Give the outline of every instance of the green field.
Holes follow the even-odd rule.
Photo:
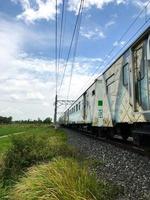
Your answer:
[[[30,127],[27,125],[21,125],[17,124],[19,125],[15,125],[11,124],[13,125],[0,125],[0,137],[6,135],[16,133],[25,131],[29,129]]]
[[[94,175],[90,175],[89,168],[92,162],[83,159],[82,155],[79,155],[77,150],[67,144],[67,137],[64,131],[60,130],[56,130],[47,125],[7,125],[3,126],[0,126],[0,132],[1,136],[7,136],[0,138],[0,199],[11,200],[41,200],[39,199],[48,200],[115,200],[120,190],[115,186],[102,180],[98,181]]]
[[[11,143],[11,139],[13,136],[14,135],[24,134],[25,135],[29,133],[37,133],[37,134],[41,133],[45,133],[50,131],[50,128],[46,125],[36,125],[32,124],[34,125],[18,124],[13,124],[11,125],[0,125],[0,155],[4,152],[10,147]],[[53,133],[54,135],[54,132]]]
[[[10,147],[11,143],[11,138],[13,134],[18,134],[18,133],[22,134],[20,133],[25,132],[25,135],[28,131],[32,131],[30,130],[34,131],[35,127],[34,129],[34,126],[30,125],[22,125],[16,124],[18,125],[14,124],[16,125],[0,125],[0,158],[2,154]],[[2,137],[5,136],[7,137]]]
[[[0,141],[0,158],[1,156],[10,146],[11,142],[10,143],[10,138],[8,137],[6,138],[1,138]]]

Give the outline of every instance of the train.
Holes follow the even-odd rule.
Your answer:
[[[148,27],[109,67],[94,81],[70,107],[63,113],[59,119],[59,123],[60,125],[86,131],[98,137],[107,137],[112,138],[116,135],[120,136],[123,140],[127,140],[129,137],[133,138],[133,143],[137,145],[141,145],[146,144],[150,145],[150,112],[150,27]]]

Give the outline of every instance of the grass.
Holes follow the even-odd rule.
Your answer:
[[[3,136],[9,136],[5,138],[0,138],[0,156],[9,148],[11,143],[11,139],[15,133],[19,133],[23,134],[24,131],[24,135],[25,135],[29,133],[42,133],[46,131],[48,132],[49,130],[47,126],[41,125],[43,126],[31,125],[21,125],[17,124],[13,125],[14,124],[10,125],[0,125],[0,137]]]
[[[9,137],[5,138],[1,138],[0,141],[0,159],[3,154],[4,153],[5,153],[10,146],[11,144],[10,138]]]
[[[11,135],[13,138],[13,134],[16,133],[25,132],[26,135],[29,132],[27,131],[31,132],[35,132],[35,130],[36,130],[34,125],[21,125],[17,124],[15,125],[11,124],[13,125],[0,125],[0,137],[3,136],[8,135],[8,137],[0,138],[0,160],[2,156],[5,153],[11,145],[12,141],[11,143]]]
[[[25,131],[29,129],[29,126],[21,125],[17,124],[19,125],[10,124],[12,125],[0,125],[0,136],[8,135],[11,134],[20,132]]]
[[[68,156],[73,156],[74,152],[67,144],[66,146],[66,137],[64,133],[62,132],[58,132],[60,133],[55,132],[54,129],[46,128],[40,127],[42,128],[36,128],[27,134],[16,135],[11,138],[11,145],[7,152],[5,153],[3,157],[3,161],[1,163],[1,170],[0,174],[1,180],[6,186],[12,180],[16,180],[20,174],[24,171],[29,167],[33,165],[38,164],[42,162],[46,162],[51,160],[51,159],[55,157],[60,156],[64,157],[65,156],[70,157]]]
[[[32,168],[27,172],[25,177],[21,178],[14,188],[10,195],[10,200],[32,200],[36,199],[53,200],[96,200],[94,199],[101,200],[110,200],[116,198],[117,191],[112,187],[105,182],[101,181],[97,181],[93,175],[89,175],[89,173],[86,167],[82,167],[76,160],[69,158],[64,159],[58,158],[52,162],[44,165],[40,165]]]
[[[11,143],[11,137],[9,137],[16,133],[24,132],[28,132],[26,131],[33,129],[33,127],[28,125],[10,124],[12,125],[0,125],[0,160],[2,156],[7,150],[10,147]],[[1,138],[1,136],[9,136],[7,137]]]
[[[1,138],[0,143],[2,145],[0,148],[1,157],[0,168],[0,199],[15,200],[36,200],[40,199],[45,200],[49,199],[52,200],[86,200],[111,200],[115,199],[118,192],[117,188],[103,181],[97,181],[95,177],[89,174],[87,164],[91,165],[91,161],[84,160],[82,156],[79,158],[76,150],[73,148],[67,145],[67,138],[65,133],[62,130],[56,131],[48,126],[39,126],[29,126],[25,127],[25,133],[18,135],[10,136],[6,138]],[[92,166],[96,166],[102,163],[96,160],[92,162]]]

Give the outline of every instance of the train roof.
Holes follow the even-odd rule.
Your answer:
[[[136,44],[137,46],[139,42],[140,44],[141,39],[142,41],[144,37],[145,38],[150,31],[150,25],[146,30],[139,35],[138,38],[137,38],[123,51],[110,65],[110,66],[105,69],[104,70],[101,74],[101,75],[98,76],[101,76],[103,74],[107,71],[113,66],[111,65],[115,65],[113,64],[118,60],[130,49],[132,49]]]
[[[65,112],[71,108],[73,104],[77,102],[82,95],[94,84],[95,84],[95,83],[98,79],[98,78],[112,67],[113,64],[114,66],[114,63],[118,60],[130,49],[132,49],[136,44],[137,46],[144,37],[145,39],[147,35],[150,31],[150,26],[149,26],[143,31],[145,32],[142,32],[129,46],[123,51],[124,52],[120,54],[107,68],[103,70],[99,76],[98,74],[98,76],[92,84],[78,97],[75,101]]]

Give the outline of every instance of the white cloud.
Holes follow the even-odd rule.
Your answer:
[[[108,28],[116,23],[115,20],[111,20],[105,24],[105,28]]]
[[[0,115],[4,115],[7,116],[12,115],[14,119],[26,119],[30,118],[35,119],[39,117],[44,118],[48,116],[53,117],[53,105],[55,93],[55,60],[51,60],[44,58],[37,58],[29,56],[24,50],[24,44],[28,39],[34,35],[38,42],[38,38],[35,33],[22,28],[22,24],[11,21],[5,19],[0,19],[0,27],[1,25],[0,34],[0,72],[1,76],[0,83]],[[80,89],[90,77],[93,67],[98,66],[102,60],[99,58],[77,58],[75,63],[74,74],[71,87],[70,99],[75,98]],[[66,98],[70,75],[71,63],[68,63],[65,79],[63,83],[62,89],[59,97]],[[59,73],[59,79],[62,75],[63,67],[63,60],[61,60],[60,72]]]
[[[43,19],[48,20],[54,20],[55,18],[56,9],[55,8],[56,1],[54,0],[14,0],[10,0],[15,3],[20,3],[23,11],[16,17],[19,19],[21,19],[25,21],[26,22],[33,23],[34,21]],[[99,9],[101,9],[105,6],[111,3],[113,3],[117,5],[122,4],[124,4],[128,2],[128,0],[86,0],[84,3],[84,7],[85,9],[89,9],[94,6]],[[70,11],[74,11],[77,15],[79,7],[80,3],[80,0],[68,0],[68,10]],[[61,4],[62,4],[62,0],[57,0],[58,4],[58,9]],[[59,8],[58,11],[59,13]]]
[[[56,1],[54,0],[10,0],[15,3],[19,3],[22,7],[22,13],[21,13],[16,17],[19,19],[21,19],[28,23],[32,23],[35,21],[43,19],[48,20],[54,20],[56,11],[55,6]],[[84,3],[84,7],[85,9],[89,9],[94,6],[95,7],[99,9],[101,9],[111,3],[115,4],[116,5],[132,3],[132,4],[141,9],[145,7],[147,5],[148,1],[149,0],[86,0]],[[80,3],[80,0],[68,0],[68,10],[71,11],[75,12],[77,15],[79,7]],[[58,0],[58,14],[59,12],[59,7],[62,3],[62,0]],[[147,8],[147,13],[150,14],[150,4]],[[87,17],[90,16],[89,14]]]
[[[55,18],[56,9],[55,8],[55,0],[34,0],[36,1],[28,0],[11,0],[16,3],[20,3],[22,7],[23,12],[16,17],[19,19],[21,19],[27,22],[32,23],[37,20],[43,19],[48,20],[54,20]],[[58,6],[60,5],[62,1],[60,0],[58,0]]]
[[[21,58],[13,59],[15,60],[8,66],[14,68],[14,70],[10,70],[12,74],[7,73],[3,74],[3,80],[1,80],[0,89],[1,99],[6,99],[5,106],[3,105],[4,103],[0,105],[0,115],[1,113],[1,109],[4,113],[4,107],[6,107],[6,114],[8,114],[7,109],[11,105],[15,103],[15,110],[17,109],[21,110],[22,114],[19,119],[24,118],[36,118],[40,117],[44,118],[48,115],[53,116],[53,104],[55,93],[55,60],[50,61],[45,59]],[[76,60],[74,73],[71,86],[70,99],[74,99],[78,96],[79,91],[85,84],[90,77],[93,70],[93,66],[97,66],[103,61],[99,58],[77,58]],[[70,78],[71,63],[68,63],[66,74],[62,87],[59,94],[59,98],[65,99],[67,95],[68,86]],[[63,67],[61,65],[59,75],[60,79],[62,76]],[[13,117],[17,118],[18,116],[14,114],[16,112],[12,112]],[[40,111],[38,110],[40,106]],[[10,116],[10,109],[9,114]]]
[[[84,4],[84,8],[85,8],[89,9],[94,6],[98,8],[99,9],[101,9],[105,6],[111,3],[115,3],[117,5],[121,4],[122,2],[123,4],[127,2],[129,0],[86,0]],[[77,13],[79,7],[80,1],[81,0],[69,0],[68,5],[70,11],[75,11]]]
[[[8,117],[9,116],[13,116],[11,115],[16,116],[17,119],[19,119],[21,115],[22,116],[24,113],[22,111],[17,108],[11,107],[13,106],[8,106],[8,107],[1,110],[0,111],[0,115]]]
[[[130,2],[138,8],[141,9],[147,8],[146,9],[145,11],[147,12],[143,14],[144,18],[146,13],[147,14],[149,15],[150,13],[150,4],[148,0],[133,0]]]
[[[80,32],[81,36],[82,36],[88,39],[95,39],[93,40],[97,39],[101,39],[105,38],[105,35],[101,28],[97,27],[96,27],[93,29],[86,27],[85,28],[81,27],[81,31]]]
[[[122,42],[115,41],[113,44],[114,47],[118,46],[121,47],[125,45],[126,41],[120,41]]]
[[[128,3],[128,0],[116,0],[117,4],[121,4],[122,3],[123,4]]]

